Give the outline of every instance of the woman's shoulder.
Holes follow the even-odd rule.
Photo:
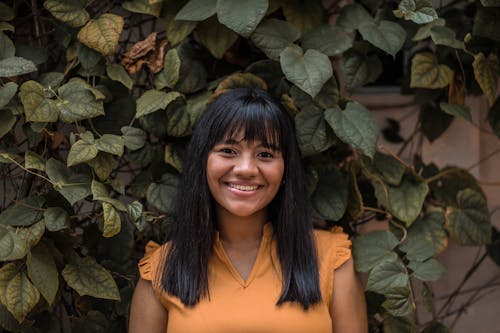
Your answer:
[[[159,265],[164,262],[164,257],[169,246],[171,242],[167,242],[161,245],[153,241],[150,241],[146,244],[144,256],[139,260],[139,271],[141,278],[150,281],[154,281]]]
[[[343,264],[351,255],[351,242],[349,239],[347,234],[342,231],[341,227],[335,227],[329,230],[323,230],[315,229],[314,232],[319,261],[327,261],[333,264],[335,269],[336,268]]]

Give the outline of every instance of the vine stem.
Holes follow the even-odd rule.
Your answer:
[[[475,167],[479,165],[485,161],[489,159],[495,155],[499,153],[500,153],[500,148],[499,148],[490,153],[484,157],[482,158],[477,162],[468,167],[466,170],[469,171]]]
[[[403,234],[402,238],[399,241],[398,245],[402,244],[406,239],[407,237],[407,231],[405,227],[399,224],[392,219],[390,219],[389,222],[396,227],[402,230]]]
[[[56,184],[46,177],[30,170],[26,168],[21,164],[19,163],[9,156],[5,156],[5,158],[9,160],[16,165],[25,171],[29,173],[39,177],[50,183],[51,185],[55,187],[56,185]]]
[[[443,171],[442,171],[433,176],[426,179],[425,180],[426,183],[429,184],[435,181],[448,174],[450,174],[458,171],[455,169],[448,169]]]
[[[390,149],[387,148],[383,145],[381,144],[378,146],[380,150],[382,150],[390,155],[397,160],[407,168],[412,169],[413,169],[413,167],[409,165],[401,159],[398,155],[393,153]]]

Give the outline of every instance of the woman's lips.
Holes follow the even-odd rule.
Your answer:
[[[231,183],[227,183],[227,185],[231,188],[236,189],[242,191],[254,191],[256,190],[261,186],[257,185],[248,185]]]

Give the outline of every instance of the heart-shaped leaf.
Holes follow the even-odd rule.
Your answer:
[[[333,136],[330,132],[324,118],[324,111],[314,105],[310,105],[305,107],[296,115],[295,120],[297,140],[302,154],[306,156],[321,152],[329,148],[334,142]]]
[[[238,38],[238,36],[235,32],[218,22],[216,18],[212,17],[202,22],[197,26],[196,31],[201,43],[205,46],[214,57],[218,59],[221,59],[227,50],[235,43]]]
[[[266,13],[268,8],[268,0],[241,0],[237,1],[229,0],[217,0],[217,4],[216,8],[218,21],[223,24],[243,37],[248,38],[260,22]]]
[[[393,250],[398,244],[398,239],[389,231],[374,231],[369,233],[361,235],[355,238],[353,242],[353,255],[355,259],[355,266],[357,271],[362,272],[367,272],[382,262],[387,261],[394,261],[397,259],[397,255]]]
[[[208,18],[216,13],[217,9],[217,0],[190,0],[182,7],[175,17],[175,20],[196,21],[202,21]]]
[[[395,16],[401,18],[402,16],[406,20],[410,20],[418,24],[424,24],[429,23],[437,19],[438,16],[433,6],[432,1],[426,0],[402,0],[398,6],[398,10],[393,11]]]
[[[164,109],[173,101],[177,98],[181,96],[178,92],[165,92],[153,89],[145,92],[142,96],[137,99],[137,112],[134,118],[138,118],[143,116],[154,112],[158,110]]]
[[[364,23],[359,26],[359,31],[364,39],[371,43],[373,45],[381,49],[394,57],[398,51],[402,48],[406,38],[406,32],[399,24],[392,22],[383,20],[377,23],[371,22]]]
[[[305,49],[315,49],[329,56],[337,56],[352,47],[353,43],[353,36],[346,33],[342,30],[332,25],[323,25],[308,32],[302,39],[302,47]]]
[[[24,111],[26,115],[26,120],[36,122],[57,122],[60,112],[55,101],[47,98],[46,89],[38,82],[30,80],[21,85],[19,93],[19,97],[24,107]]]
[[[86,0],[46,0],[43,5],[54,17],[60,21],[65,23],[71,27],[75,28],[84,25],[89,19],[89,13],[85,10]]]
[[[0,61],[0,77],[10,77],[22,75],[36,71],[37,71],[36,65],[30,60],[20,57],[15,56],[11,57],[1,60]]]
[[[497,56],[493,53],[489,54],[487,59],[481,51],[480,53],[475,56],[473,63],[474,75],[476,79],[484,93],[488,98],[490,105],[494,104],[497,88],[497,83],[500,71],[499,61]]]
[[[253,33],[251,37],[252,42],[266,54],[270,59],[279,60],[279,57],[282,50],[299,38],[300,34],[298,30],[290,23],[286,21],[277,19],[267,19],[262,22]]]
[[[410,86],[413,88],[426,88],[433,89],[446,87],[451,81],[453,78],[455,72],[446,65],[439,65],[436,56],[431,53],[425,52],[423,53],[419,53],[414,56],[412,60],[411,73],[411,81]]]
[[[124,19],[120,16],[115,14],[105,13],[100,16],[99,18],[90,20],[79,32],[77,37],[80,42],[106,56],[114,53],[119,40],[120,35],[122,31],[124,23]]]

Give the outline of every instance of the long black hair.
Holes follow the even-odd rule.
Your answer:
[[[216,221],[214,204],[207,182],[206,167],[208,154],[214,145],[226,138],[230,137],[242,130],[245,135],[244,139],[250,141],[259,140],[266,145],[279,147],[284,160],[284,182],[268,209],[273,228],[273,236],[277,245],[277,252],[282,273],[282,291],[276,305],[286,302],[299,302],[305,309],[321,300],[317,256],[301,160],[296,140],[293,121],[282,105],[271,97],[266,91],[253,88],[237,88],[223,94],[210,104],[202,116],[193,133],[183,165],[180,188],[177,196],[175,220],[167,251],[165,264],[160,268],[162,288],[171,295],[176,296],[187,306],[192,306],[198,303],[201,298],[208,296],[208,262],[213,250],[216,232]]]

